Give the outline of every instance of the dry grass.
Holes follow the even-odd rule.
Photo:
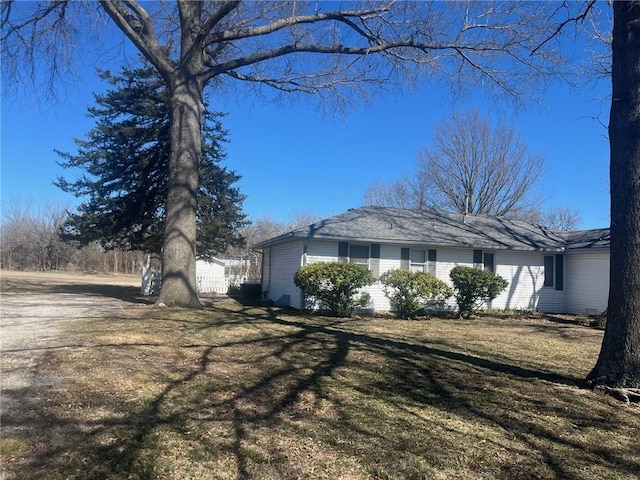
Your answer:
[[[2,412],[3,434],[0,451],[6,479],[365,479],[369,478],[418,479],[633,479],[640,471],[640,411],[575,386],[595,362],[602,335],[600,330],[535,318],[481,318],[469,321],[441,319],[411,321],[309,317],[269,308],[245,307],[232,301],[220,301],[199,312],[133,305],[116,318],[79,320],[65,330],[56,348],[49,348],[37,366],[40,374],[64,378],[56,384],[13,393],[30,402],[20,411]]]

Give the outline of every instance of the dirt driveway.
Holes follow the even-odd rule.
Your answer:
[[[33,397],[33,392],[41,387],[56,384],[64,379],[38,373],[52,350],[64,349],[76,345],[68,333],[63,335],[61,326],[72,319],[100,317],[134,305],[148,303],[147,299],[139,296],[140,277],[130,276],[75,275],[57,273],[9,272],[3,270],[0,274],[0,367],[1,389],[0,401],[3,433],[8,434],[7,429],[22,428],[20,418],[28,419],[28,411],[38,399]]]

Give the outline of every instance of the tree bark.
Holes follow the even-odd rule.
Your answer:
[[[610,147],[611,231],[610,286],[607,323],[601,350],[596,365],[586,379],[591,387],[606,386],[616,388],[640,388],[640,1],[613,1],[614,13],[612,79],[612,98],[609,129]]]
[[[196,285],[196,219],[197,197],[199,179],[198,175],[201,149],[202,116],[204,111],[203,94],[203,86],[196,77],[186,78],[181,76],[171,84],[171,110],[172,114],[170,132],[171,149],[169,163],[169,181],[166,208],[165,237],[162,254],[162,286],[156,305],[201,308]]]

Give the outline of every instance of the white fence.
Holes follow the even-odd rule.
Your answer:
[[[241,284],[246,281],[246,277],[243,277],[227,275],[222,276],[220,275],[216,276],[210,275],[196,275],[196,283],[199,294],[208,293],[226,294],[228,292],[230,287],[240,287]]]
[[[196,283],[198,294],[208,294],[212,293],[221,294],[227,294],[230,287],[240,287],[241,284],[247,281],[246,277],[230,275],[196,275]],[[161,282],[161,273],[149,268],[144,268],[142,275],[142,295],[151,295],[159,293]]]

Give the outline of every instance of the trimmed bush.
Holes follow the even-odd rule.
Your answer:
[[[429,301],[434,301],[438,304],[442,305],[446,299],[452,295],[452,289],[444,282],[427,273],[398,269],[388,271],[381,275],[379,279],[382,284],[385,295],[389,300],[391,305],[391,310],[398,319],[411,319],[416,317],[424,308]]]
[[[463,318],[470,318],[473,314],[479,308],[486,302],[494,299],[508,286],[508,282],[503,278],[491,272],[463,266],[457,266],[451,270],[450,277],[454,285],[456,301],[459,309],[459,315]]]
[[[342,317],[350,317],[358,304],[359,299],[356,295],[357,291],[364,286],[372,284],[375,280],[372,273],[364,267],[355,264],[332,262],[320,262],[303,266],[296,273],[294,277],[294,284],[303,290],[305,295],[313,298],[334,315]]]

